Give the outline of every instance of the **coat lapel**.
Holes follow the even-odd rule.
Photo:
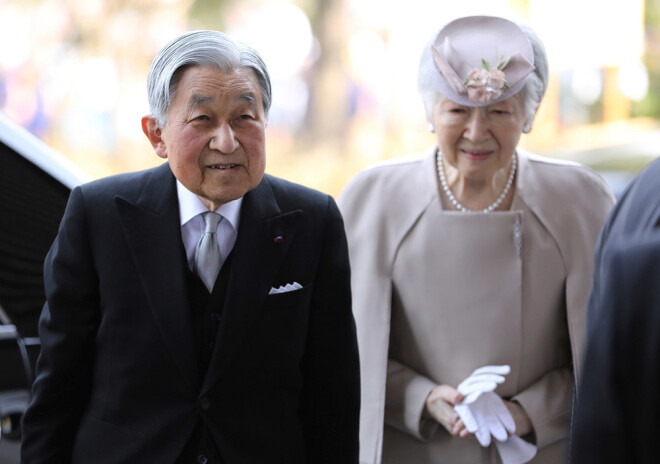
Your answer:
[[[218,380],[230,359],[246,336],[252,323],[262,307],[272,285],[272,280],[294,237],[302,211],[298,210],[283,213],[278,206],[268,175],[266,175],[259,186],[245,195],[242,207],[238,237],[236,242],[223,313],[223,322],[220,327],[208,372],[202,387],[202,395]]]
[[[115,198],[116,205],[127,242],[139,274],[140,283],[165,343],[181,373],[187,380],[191,389],[194,388],[197,370],[193,346],[189,305],[187,295],[184,271],[185,262],[182,248],[179,213],[175,179],[167,164],[152,170],[143,188],[135,200],[119,196]]]

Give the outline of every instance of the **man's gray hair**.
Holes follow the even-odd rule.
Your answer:
[[[521,23],[517,23],[528,38],[533,48],[535,69],[528,77],[522,90],[523,102],[526,120],[522,131],[526,133],[531,130],[534,118],[547,89],[549,78],[549,72],[546,52],[543,44],[531,27]],[[423,101],[428,122],[432,123],[432,117],[433,107],[441,96],[438,91],[437,79],[439,78],[439,73],[434,63],[431,51],[431,46],[435,37],[435,35],[426,45],[422,53],[418,71],[418,88]]]
[[[233,40],[223,32],[203,30],[185,33],[164,46],[153,60],[148,76],[147,83],[148,98],[151,115],[164,127],[167,123],[167,113],[173,99],[177,85],[185,69],[192,66],[217,66],[221,71],[226,73],[239,68],[247,68],[252,69],[260,86],[264,112],[267,118],[271,103],[271,83],[266,66],[259,54],[249,46]]]

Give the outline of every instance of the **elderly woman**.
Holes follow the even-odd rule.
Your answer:
[[[534,463],[557,463],[563,460],[575,379],[579,375],[584,336],[585,309],[592,272],[592,255],[599,230],[614,200],[606,184],[592,171],[576,164],[546,159],[517,149],[521,133],[529,131],[547,86],[548,72],[544,48],[532,30],[499,17],[465,17],[446,24],[422,53],[418,81],[431,131],[435,133],[437,146],[428,153],[378,165],[360,174],[348,185],[339,200],[348,235],[362,371],[361,463],[388,463],[526,462],[535,454]],[[493,446],[476,439],[457,406],[467,402],[457,386],[477,368],[489,365],[509,365],[510,373],[489,398],[503,408],[512,426]]]

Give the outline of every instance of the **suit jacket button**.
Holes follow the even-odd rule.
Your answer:
[[[200,401],[200,406],[202,410],[209,410],[211,406],[211,403],[208,397],[202,397]]]
[[[221,314],[217,313],[211,313],[211,317],[212,321],[216,322],[220,322],[221,318]]]
[[[197,461],[198,464],[207,464],[208,460],[205,455],[199,455]]]

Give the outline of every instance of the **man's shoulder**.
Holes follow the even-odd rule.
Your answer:
[[[654,206],[660,204],[660,159],[656,159],[644,168],[633,180],[622,196],[622,202],[631,203],[636,207]]]
[[[660,232],[654,231],[637,237],[633,240],[619,240],[611,244],[611,257],[609,261],[610,271],[610,280],[607,284],[615,286],[614,292],[620,294],[620,300],[627,302],[626,315],[620,314],[622,318],[630,316],[635,317],[631,312],[643,311],[636,316],[644,316],[649,309],[656,308],[660,302],[660,288],[655,284],[660,276]]]
[[[117,195],[124,196],[138,195],[145,185],[151,181],[155,180],[157,181],[160,176],[164,181],[168,176],[172,176],[169,166],[165,163],[157,167],[139,171],[126,173],[117,174],[101,178],[81,185],[80,187],[85,197],[102,197],[106,196],[113,197]]]
[[[329,195],[315,189],[278,177],[265,173],[263,182],[269,185],[275,196],[278,203],[289,205],[299,205],[299,207],[307,206],[308,207],[327,205],[329,199]]]
[[[642,269],[648,265],[660,266],[660,232],[650,232],[632,241],[622,240],[612,245],[612,255],[622,264],[626,266],[638,265]]]
[[[636,176],[623,193],[620,198],[609,219],[607,227],[607,234],[613,236],[613,240],[623,239],[645,234],[655,230],[660,222],[660,160],[655,160]]]
[[[263,217],[279,217],[291,214],[296,216],[298,221],[302,221],[309,234],[314,230],[321,230],[329,225],[341,220],[341,216],[334,200],[330,195],[306,186],[271,175],[266,174],[258,187],[253,191],[245,195],[244,208],[256,208]]]
[[[154,168],[146,169],[139,171],[116,174],[91,181],[81,185],[81,188],[85,193],[113,191],[116,193],[127,190],[140,189],[147,181],[159,176],[167,175],[170,172],[169,167],[166,163]]]

